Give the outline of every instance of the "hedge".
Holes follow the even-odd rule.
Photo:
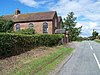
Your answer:
[[[19,34],[15,34],[11,33],[13,34],[9,33],[0,33],[0,57],[4,56],[8,56],[6,57],[10,56],[22,53],[32,49],[32,48],[40,46],[52,46],[57,45],[60,39],[63,38],[63,35],[59,34],[54,34],[50,35],[48,34],[36,35],[38,34],[32,35]]]

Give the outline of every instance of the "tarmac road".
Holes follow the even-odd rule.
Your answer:
[[[97,43],[93,41],[84,41],[80,43],[80,45],[75,51],[73,55],[69,61],[67,62],[66,63],[61,69],[57,75],[100,75],[100,43]]]

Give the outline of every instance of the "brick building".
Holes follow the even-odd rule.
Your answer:
[[[33,28],[34,28],[36,33],[41,34],[45,33],[50,34],[54,34],[55,30],[57,29],[61,29],[62,25],[62,18],[57,16],[57,12],[55,11],[43,12],[33,13],[21,14],[21,11],[18,9],[16,10],[14,15],[7,15],[3,16],[4,19],[11,20],[14,22],[14,26],[13,27],[14,31],[18,31],[22,29]]]

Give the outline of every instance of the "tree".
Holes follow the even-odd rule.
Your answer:
[[[81,33],[81,29],[82,27],[77,28],[75,27],[77,23],[76,21],[75,23],[76,17],[74,17],[74,13],[73,12],[69,12],[71,13],[67,14],[67,17],[65,18],[64,19],[63,25],[68,32],[69,30],[69,37],[71,41],[72,41],[76,40],[80,33]]]
[[[98,36],[98,32],[93,29],[92,35],[93,39],[97,38],[95,37]]]
[[[13,25],[14,23],[10,20],[6,20],[1,17],[0,18],[0,32],[8,32],[12,31]]]

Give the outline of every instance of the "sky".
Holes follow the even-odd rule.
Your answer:
[[[87,37],[92,35],[92,33],[93,29],[99,33],[100,35],[100,0],[1,0],[0,3],[0,16],[10,14],[14,14],[14,13],[17,8],[21,10],[21,13],[25,13],[40,12],[53,11],[57,11],[57,12],[59,16],[62,16],[62,18],[65,18],[69,12],[74,12],[75,16],[76,18],[77,16],[77,23],[76,27],[78,27],[82,26],[82,30],[80,36]]]

